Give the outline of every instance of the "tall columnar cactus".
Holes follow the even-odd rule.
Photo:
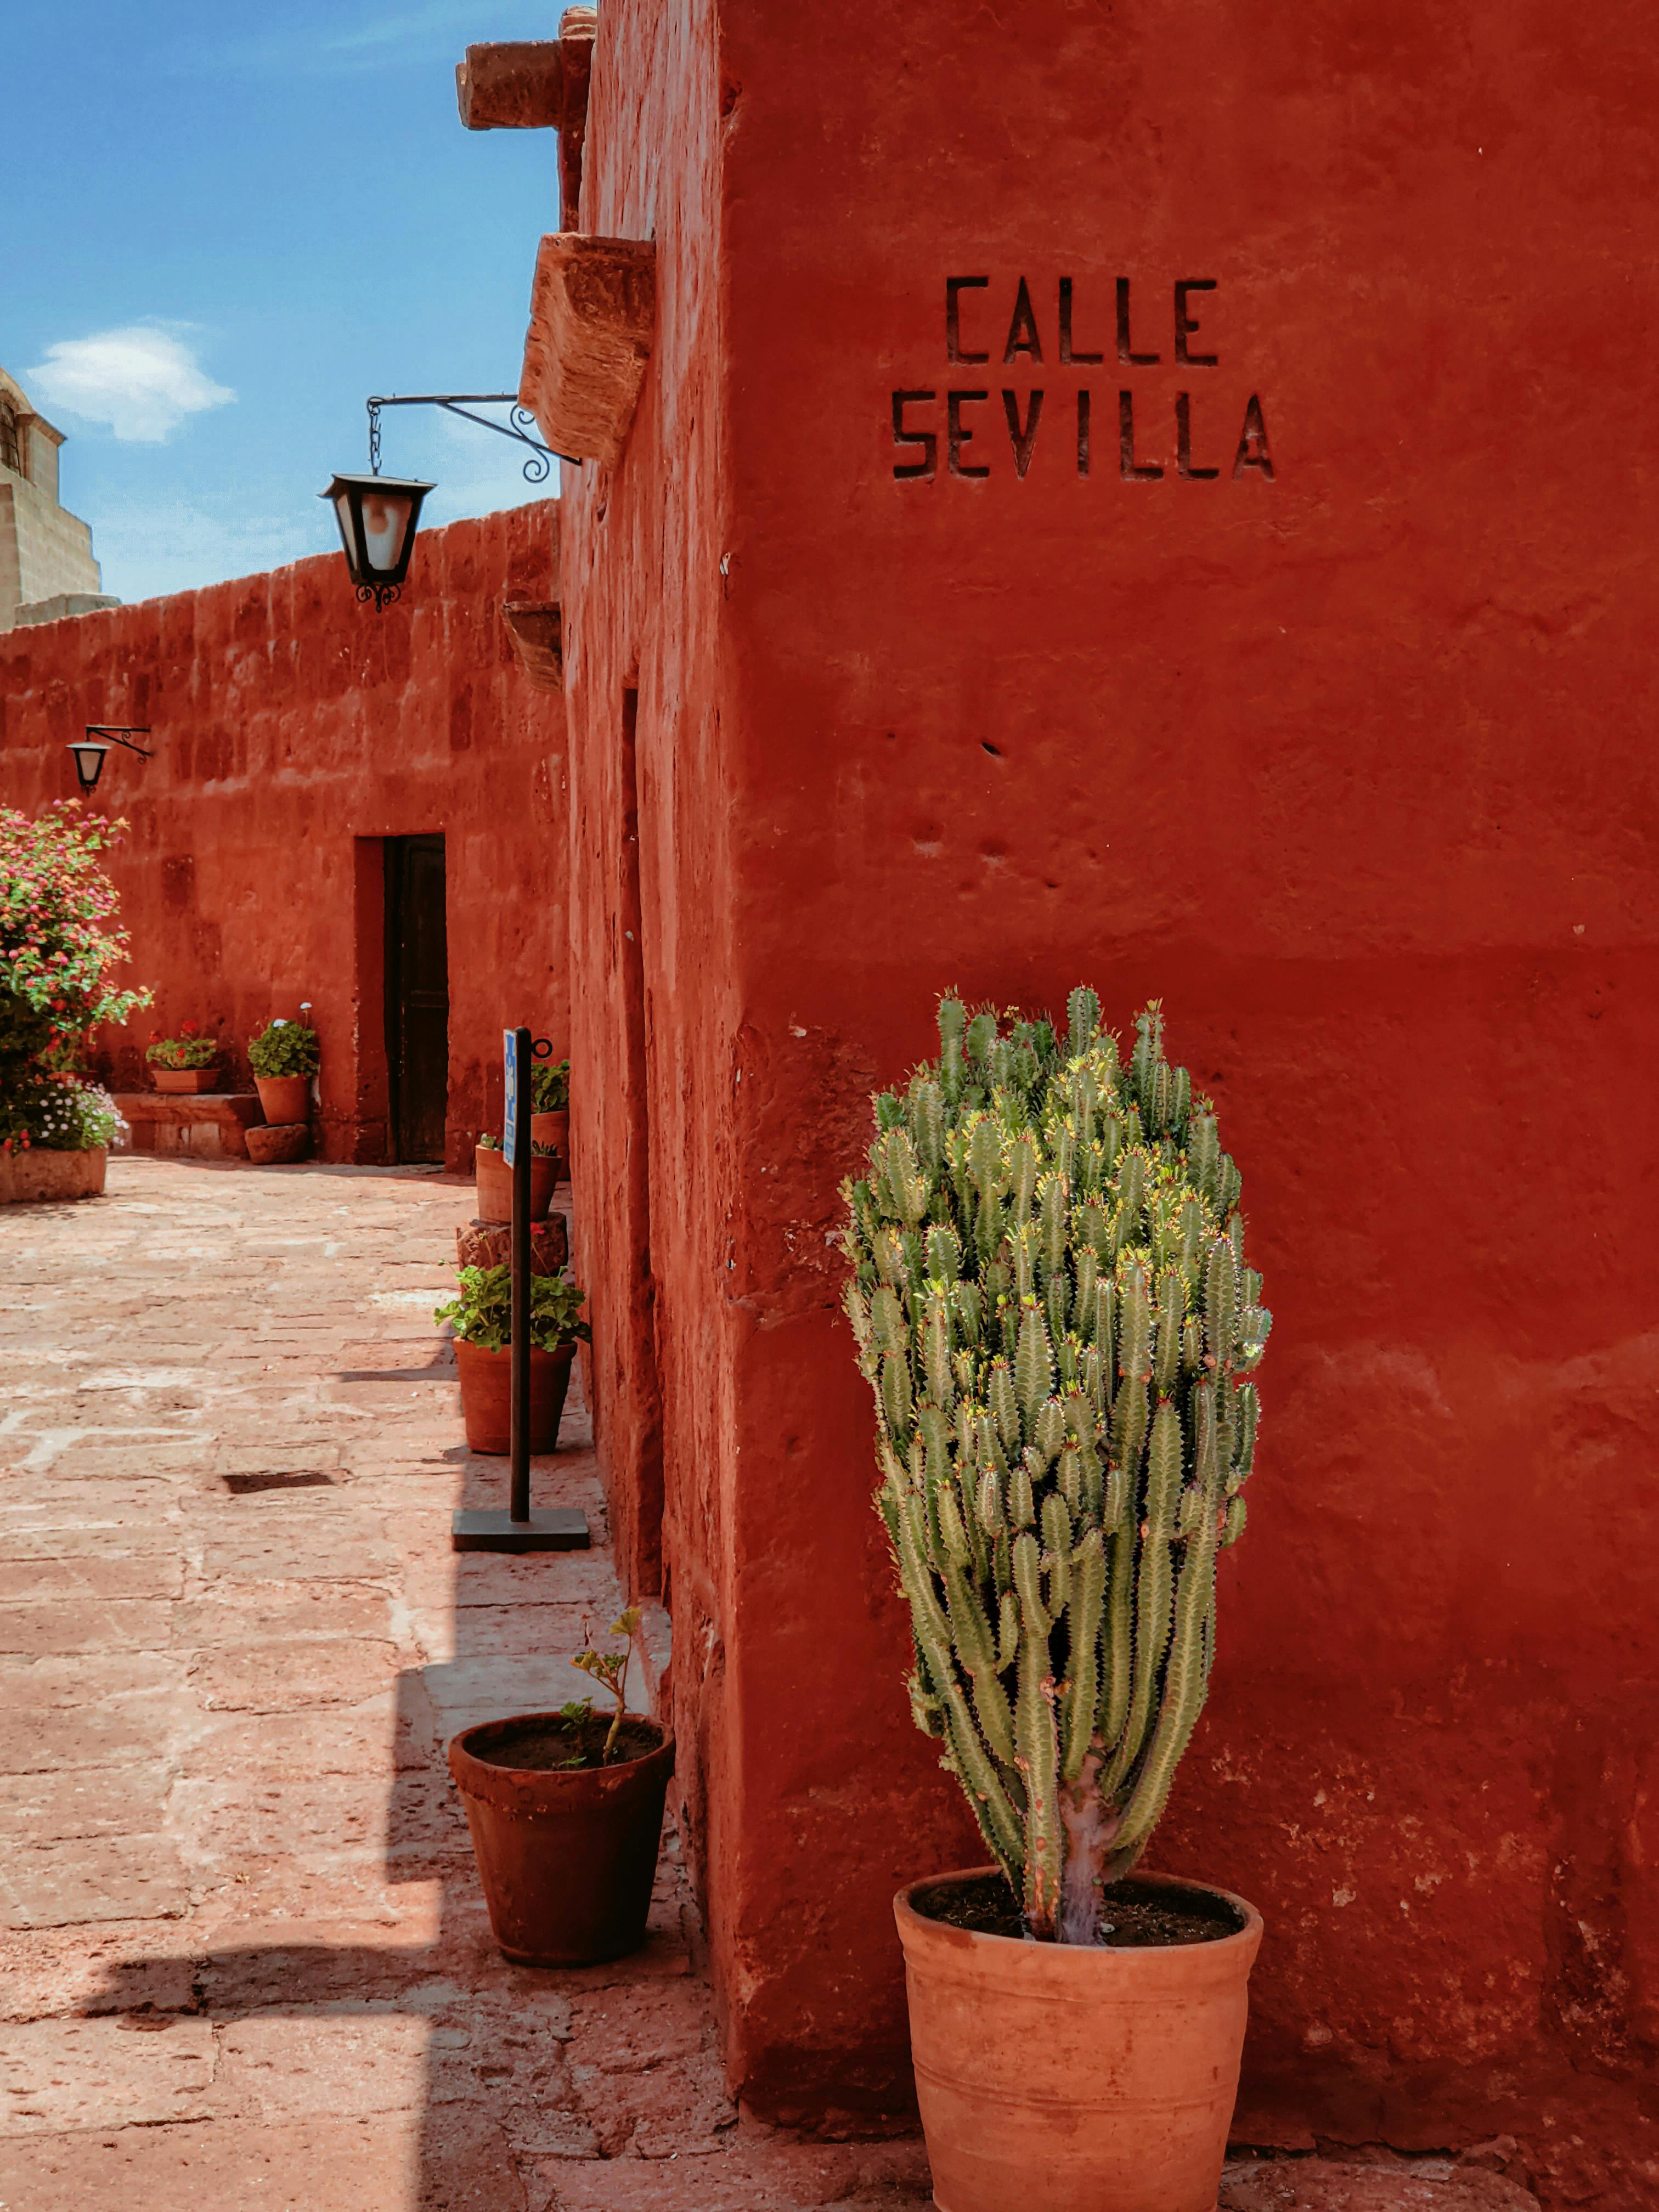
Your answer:
[[[847,1183],[848,1311],[878,1413],[879,1508],[890,1534],[914,1626],[913,1714],[957,1776],[1037,1939],[1088,1944],[1097,1937],[1103,1885],[1132,1868],[1158,1820],[1205,1699],[1214,1650],[1216,1558],[1241,1534],[1260,1415],[1253,1370],[1269,1331],[1258,1275],[1244,1263],[1240,1176],[1187,1071],[1165,1061],[1158,1002],[1141,1013],[1127,1066],[1089,989],[1071,993],[1067,1033],[941,1000],[939,1060],[917,1068],[904,1094],[878,1096],[868,1176]]]

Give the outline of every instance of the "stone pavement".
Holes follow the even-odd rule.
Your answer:
[[[496,2212],[869,2212],[927,2202],[927,2164],[917,2142],[823,2143],[736,2116],[720,2082],[693,1909],[670,1835],[646,1949],[615,1967],[555,1974],[507,1966],[492,1948],[442,1746],[467,1721],[585,1692],[562,1657],[620,1607],[582,1407],[567,1415],[564,1450],[535,1463],[538,1500],[581,1504],[595,1530],[592,1553],[518,1560],[448,1550],[453,1504],[502,1501],[506,1464],[465,1451],[452,1355],[431,1326],[471,1189],[425,1172],[118,1158],[103,1200],[0,1211],[0,2211],[411,2212],[476,2206]],[[1513,2212],[1533,2201],[1488,2166],[1335,2166],[1301,2160],[1236,2167],[1222,2199],[1235,2212]]]

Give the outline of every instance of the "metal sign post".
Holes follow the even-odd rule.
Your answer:
[[[452,1542],[453,1549],[521,1552],[586,1548],[592,1540],[585,1514],[574,1508],[550,1508],[533,1513],[530,1500],[532,1224],[531,1220],[532,1119],[533,1046],[529,1028],[504,1030],[504,1103],[503,1157],[512,1172],[509,1409],[509,1509],[457,1509],[453,1517]]]

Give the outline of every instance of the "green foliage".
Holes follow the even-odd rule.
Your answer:
[[[126,824],[83,817],[79,801],[57,804],[35,818],[0,809],[0,1149],[26,1148],[35,1141],[61,1147],[66,1111],[83,1133],[93,1127],[85,1108],[69,1105],[51,1077],[72,1067],[88,1033],[104,1023],[120,1023],[151,997],[147,990],[116,991],[109,981],[111,970],[128,957],[126,933],[114,926],[117,896],[102,866],[102,855],[118,843]]]
[[[1141,1013],[1127,1066],[1090,990],[1071,994],[1066,1030],[940,1001],[940,1058],[915,1070],[904,1093],[878,1096],[868,1176],[846,1183],[847,1308],[878,1411],[880,1510],[913,1615],[913,1717],[942,1747],[1039,1940],[1095,1941],[1102,1885],[1132,1868],[1154,1828],[1206,1698],[1214,1644],[1216,1556],[1241,1534],[1260,1412],[1251,1382],[1271,1324],[1244,1254],[1238,1169],[1221,1150],[1212,1107],[1164,1056],[1158,1004]]]
[[[222,1058],[222,1049],[215,1036],[202,1034],[194,1022],[182,1024],[180,1036],[167,1039],[154,1034],[145,1051],[148,1063],[171,1071],[197,1069],[212,1066]]]
[[[434,1322],[453,1324],[455,1337],[489,1350],[500,1350],[511,1342],[511,1267],[505,1264],[490,1268],[465,1267],[459,1271],[459,1297],[434,1310]],[[585,1294],[568,1278],[532,1274],[530,1279],[530,1331],[532,1347],[551,1351],[578,1340],[591,1340],[590,1324],[579,1317]]]
[[[568,1107],[569,1060],[566,1059],[556,1064],[537,1062],[533,1064],[532,1079],[532,1109],[533,1112],[567,1111]]]
[[[248,1060],[254,1076],[270,1079],[289,1077],[310,1077],[318,1072],[321,1060],[317,1030],[294,1021],[276,1017],[248,1043]]]
[[[94,1084],[38,1071],[26,1071],[0,1092],[0,1150],[79,1151],[108,1147],[125,1124],[108,1092]]]
[[[492,1133],[487,1132],[481,1134],[477,1140],[478,1149],[496,1152],[503,1150],[503,1139]],[[530,1148],[532,1158],[557,1158],[558,1147],[532,1139]]]

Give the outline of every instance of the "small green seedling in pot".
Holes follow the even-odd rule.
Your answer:
[[[639,1626],[641,1614],[638,1607],[629,1606],[611,1626],[607,1634],[625,1638],[624,1648],[619,1652],[602,1652],[594,1648],[590,1630],[586,1646],[574,1656],[572,1664],[597,1681],[617,1699],[617,1710],[599,1758],[600,1765],[609,1762],[616,1746],[626,1713],[626,1677],[631,1653],[631,1641]],[[580,1711],[585,1717],[591,1715],[591,1705],[585,1704],[580,1706],[566,1706],[562,1717],[568,1717],[573,1711]]]

